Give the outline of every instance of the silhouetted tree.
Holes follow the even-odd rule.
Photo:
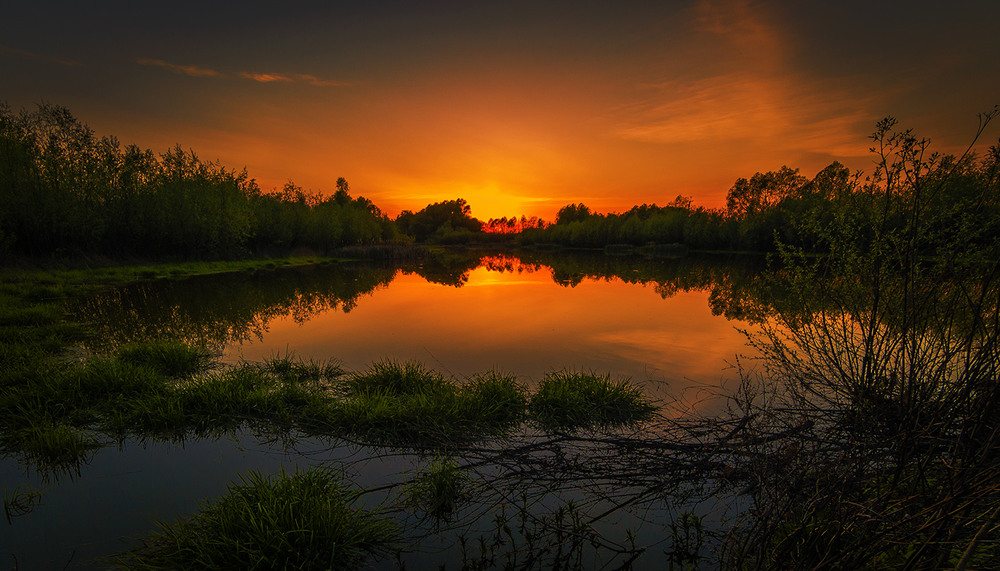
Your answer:
[[[555,224],[561,225],[583,220],[590,216],[591,212],[590,208],[581,203],[577,204],[569,204],[565,206],[558,211]]]
[[[200,159],[194,152],[177,145],[160,155],[131,145],[123,148],[114,137],[99,137],[65,108],[44,104],[32,112],[13,113],[6,104],[0,107],[0,250],[33,255],[86,252],[116,255],[227,257],[242,255],[248,249],[306,246],[323,250],[347,244],[373,243],[397,236],[393,224],[374,204],[363,198],[351,201],[346,180],[338,179],[338,192],[329,201],[289,181],[278,193],[264,194],[244,170],[239,172]]]
[[[780,170],[776,172],[757,173],[749,179],[741,178],[736,181],[727,196],[727,211],[730,216],[740,218],[757,214],[775,205],[786,197],[794,195],[807,179],[798,174],[798,169],[792,169],[783,165]]]
[[[412,236],[418,241],[425,241],[433,237],[448,239],[449,235],[478,232],[482,231],[482,222],[470,215],[471,209],[464,199],[459,199],[434,203],[415,213],[405,210],[397,217],[396,222],[399,229],[402,233]]]

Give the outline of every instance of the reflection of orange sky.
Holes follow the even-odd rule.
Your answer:
[[[331,310],[300,325],[288,317],[272,322],[264,340],[229,350],[229,359],[238,351],[249,360],[291,350],[302,357],[342,359],[350,369],[359,370],[380,359],[419,360],[428,366],[461,377],[493,369],[509,371],[526,380],[541,378],[546,372],[561,369],[591,370],[629,377],[655,389],[664,381],[670,394],[679,395],[691,387],[718,387],[723,380],[732,380],[736,373],[727,367],[737,353],[745,351],[745,341],[732,322],[712,314],[707,302],[708,292],[683,292],[664,300],[649,286],[632,285],[619,281],[587,280],[572,289],[554,284],[548,271],[529,273],[493,272],[480,268],[471,272],[468,283],[460,288],[432,284],[415,275],[400,275],[387,287],[362,300],[349,314]]]

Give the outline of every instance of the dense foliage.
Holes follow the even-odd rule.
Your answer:
[[[464,199],[459,199],[434,203],[415,213],[405,209],[397,218],[396,222],[401,232],[413,237],[420,242],[431,240],[445,243],[468,242],[471,238],[473,233],[481,233],[483,228],[482,222],[471,216],[471,208]]]
[[[583,204],[569,204],[559,211],[555,225],[527,229],[518,237],[522,245],[549,243],[572,247],[604,247],[615,244],[633,245],[679,243],[694,249],[714,250],[777,251],[780,245],[794,245],[818,253],[829,253],[834,244],[822,229],[839,216],[856,216],[857,230],[870,232],[875,227],[899,227],[907,221],[900,204],[887,205],[874,202],[871,178],[863,180],[837,161],[818,172],[811,180],[788,167],[738,179],[728,192],[726,210],[712,210],[692,207],[690,199],[680,196],[666,206],[646,205],[636,206],[623,213],[596,214]],[[995,146],[986,157],[978,158],[970,154],[960,159],[948,156],[933,157],[935,168],[926,182],[932,191],[924,216],[933,216],[940,228],[953,228],[952,233],[960,231],[955,225],[959,220],[977,235],[995,235],[1000,229],[1000,206],[993,200],[984,199],[996,185],[998,152]],[[946,179],[948,184],[933,184]]]
[[[0,252],[34,255],[88,253],[108,255],[175,256],[211,258],[237,256],[254,249],[307,247],[323,249],[344,245],[375,243],[395,236],[394,226],[371,202],[363,198],[350,199],[346,181],[339,179],[337,193],[325,200],[306,193],[289,181],[280,193],[264,194],[246,172],[231,171],[215,162],[205,162],[179,145],[160,155],[133,145],[123,146],[113,137],[99,137],[64,108],[43,103],[33,112],[13,113],[8,106],[0,106],[0,239]]]
[[[781,245],[781,270],[773,276],[786,298],[751,340],[763,356],[764,374],[758,383],[747,377],[746,419],[752,432],[772,435],[749,452],[778,460],[743,464],[755,479],[753,520],[740,531],[727,557],[733,568],[903,568],[907,569],[996,568],[1000,560],[1000,413],[1000,179],[998,171],[999,146],[980,161],[970,154],[957,158],[930,153],[928,142],[896,129],[893,119],[879,122],[873,137],[876,168],[868,178],[851,185],[831,185],[834,193],[824,195],[823,180],[813,186],[821,197],[791,225],[810,246],[827,254],[819,258],[793,245]],[[983,128],[996,113],[981,116]]]

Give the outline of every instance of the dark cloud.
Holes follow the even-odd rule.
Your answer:
[[[39,54],[20,49],[12,48],[0,45],[0,55],[18,58],[44,61],[50,63],[67,66],[78,66],[82,64],[72,59],[46,55]]]

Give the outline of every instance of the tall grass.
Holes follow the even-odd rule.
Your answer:
[[[441,373],[428,369],[418,362],[410,361],[403,363],[392,361],[380,361],[371,365],[367,371],[353,376],[347,381],[346,386],[352,395],[376,394],[380,392],[394,396],[408,396],[431,393],[445,394],[453,391],[454,387],[452,383],[447,382]]]
[[[230,487],[225,496],[201,506],[200,511],[190,518],[161,524],[159,530],[145,539],[142,546],[118,555],[114,561],[122,569],[359,569],[372,559],[386,556],[392,552],[398,531],[390,520],[376,511],[368,511],[350,505],[348,488],[332,470],[315,468],[288,474],[283,471],[269,478],[253,471]]]
[[[367,370],[349,377],[344,384],[348,395],[324,420],[327,424],[363,437],[396,442],[421,443],[427,445],[444,445],[498,435],[512,428],[523,418],[526,399],[521,385],[512,377],[493,372],[476,376],[468,383],[463,385],[415,362],[380,361],[375,363]]]

